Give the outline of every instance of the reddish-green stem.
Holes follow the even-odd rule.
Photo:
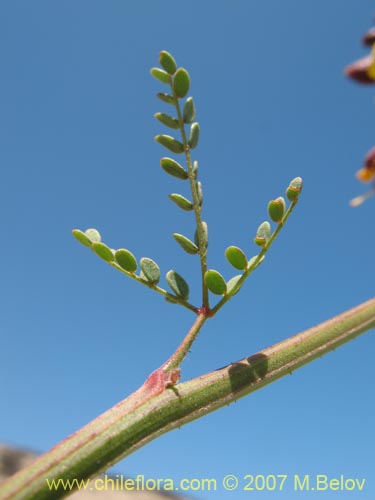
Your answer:
[[[248,394],[270,383],[375,327],[375,298],[334,318],[262,351],[223,368],[178,385],[169,390],[157,385],[151,375],[139,390],[52,449],[18,474],[0,485],[0,500],[48,500],[68,495],[72,491],[61,489],[55,492],[49,489],[46,481],[88,478],[106,469],[114,463],[162,434],[203,416]]]

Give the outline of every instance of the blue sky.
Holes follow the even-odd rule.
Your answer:
[[[374,145],[374,87],[359,87],[342,76],[344,66],[367,53],[358,40],[372,24],[373,1],[302,2],[295,0],[258,2],[242,0],[180,3],[159,0],[134,2],[85,0],[58,2],[20,0],[0,3],[0,157],[2,174],[0,208],[2,216],[0,393],[2,402],[0,440],[43,452],[136,389],[175,349],[194,318],[189,311],[167,304],[162,298],[110,268],[72,238],[70,229],[96,227],[112,248],[128,247],[137,257],[147,256],[157,260],[164,274],[172,267],[189,279],[193,302],[199,302],[200,285],[197,259],[183,253],[170,235],[174,232],[193,234],[193,216],[177,209],[166,196],[173,191],[185,193],[181,182],[166,175],[158,164],[165,151],[152,137],[165,131],[152,114],[167,109],[154,95],[164,88],[150,76],[149,69],[157,64],[159,50],[169,50],[190,73],[202,140],[193,155],[199,162],[204,192],[204,217],[210,229],[209,267],[219,269],[227,279],[233,274],[223,254],[227,245],[241,246],[249,256],[257,251],[252,241],[257,227],[267,216],[267,201],[282,194],[292,177],[302,176],[305,184],[300,203],[263,265],[218,316],[208,322],[182,368],[184,380],[226,365],[361,303],[373,295],[374,199],[353,210],[347,201],[366,189],[353,177],[367,151]],[[373,379],[374,334],[370,332],[325,357],[245,399],[156,440],[116,466],[115,472],[159,478],[220,478],[228,474],[324,474],[368,479],[360,498],[373,498],[374,398]],[[243,498],[243,491],[228,492],[196,492],[195,498]],[[276,498],[305,498],[289,487]],[[336,492],[320,492],[319,500],[338,496]],[[272,493],[258,492],[256,498],[272,497]],[[354,498],[353,494],[342,492],[340,498]]]

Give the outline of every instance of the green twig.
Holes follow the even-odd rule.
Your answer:
[[[182,362],[189,351],[201,328],[207,319],[207,316],[204,314],[199,314],[196,320],[180,345],[170,358],[163,364],[162,369],[166,372],[168,372],[179,367]]]
[[[196,174],[194,174],[193,165],[191,157],[190,148],[188,144],[182,113],[181,112],[179,100],[174,91],[172,83],[171,84],[171,91],[175,100],[175,105],[184,149],[188,172],[191,194],[192,194],[194,211],[195,217],[199,251],[201,272],[202,292],[202,306],[208,308],[209,308],[209,296],[207,287],[205,283],[204,277],[207,270],[207,245],[205,241],[203,225],[202,226],[201,205],[197,191],[196,180]]]
[[[164,390],[156,395],[145,386],[49,451],[23,470],[0,485],[0,500],[47,500],[61,498],[72,492],[65,490],[51,491],[46,483],[53,480],[80,479],[92,477],[160,435],[207,414],[244,396],[259,389],[375,327],[375,298],[366,302],[317,326],[253,355],[223,368],[178,385],[172,390]]]

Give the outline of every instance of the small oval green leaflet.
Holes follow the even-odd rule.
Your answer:
[[[199,206],[202,206],[203,202],[203,197],[202,184],[199,180],[196,184],[197,193],[198,197]]]
[[[136,259],[132,253],[129,250],[125,249],[118,249],[115,253],[115,259],[118,264],[122,268],[126,271],[133,273],[136,271],[137,267],[137,263]]]
[[[180,298],[184,300],[188,300],[189,294],[189,287],[187,283],[181,275],[171,269],[166,275],[166,279],[170,287],[175,294]]]
[[[190,78],[188,73],[187,70],[181,67],[176,72],[173,79],[173,89],[175,93],[175,94],[178,98],[182,98],[185,97],[189,90],[190,84]]]
[[[73,229],[72,232],[73,236],[83,245],[87,247],[91,247],[92,243],[91,239],[83,232],[82,231],[78,229]]]
[[[162,101],[168,104],[176,105],[176,100],[172,95],[165,93],[163,93],[159,92],[158,94],[157,92],[157,97]]]
[[[295,177],[290,183],[286,191],[286,195],[288,199],[292,202],[296,202],[301,191],[303,186],[303,182],[301,177]]]
[[[100,257],[104,260],[108,262],[113,262],[115,258],[113,252],[108,246],[101,242],[93,242],[91,247],[94,252]]]
[[[198,144],[200,132],[200,128],[198,122],[194,122],[191,126],[190,131],[188,142],[188,146],[189,145],[191,149],[194,149]]]
[[[171,151],[178,154],[183,153],[184,149],[184,145],[180,142],[171,136],[162,134],[163,135],[159,135],[155,136],[155,138],[156,142],[157,142]]]
[[[171,54],[169,52],[165,51],[161,51],[159,55],[159,62],[165,71],[171,75],[172,75],[176,72],[177,66],[175,60]]]
[[[196,111],[194,102],[192,97],[188,97],[185,102],[183,110],[183,120],[185,124],[189,124],[193,122],[195,118],[196,114]]]
[[[169,194],[169,198],[178,206],[182,209],[186,211],[190,211],[194,209],[193,205],[188,199],[181,195],[176,193]]]
[[[233,277],[227,282],[227,293],[230,293],[237,285],[237,284],[243,275],[237,275]],[[233,293],[233,296],[237,294],[239,291],[241,287],[240,285],[237,290]]]
[[[231,246],[226,249],[225,254],[226,257],[229,263],[235,268],[239,270],[245,270],[247,267],[247,258],[244,252],[239,248],[235,246]]]
[[[165,71],[158,68],[152,68],[150,71],[151,75],[158,80],[163,83],[167,84],[171,82],[171,76]]]
[[[259,260],[259,256],[258,255],[254,255],[248,262],[248,269],[254,270],[264,261],[265,257],[265,255],[263,255]],[[256,264],[256,265],[253,264],[257,263]]]
[[[205,274],[204,278],[207,288],[213,293],[217,295],[224,295],[227,290],[227,285],[222,275],[218,271],[214,270],[208,270]]]
[[[160,269],[156,262],[149,258],[144,257],[140,259],[140,267],[147,281],[148,281],[153,284],[157,284],[159,282],[160,278]]]
[[[188,179],[188,174],[182,166],[178,162],[173,159],[167,157],[163,157],[160,161],[161,166],[165,172],[177,178],[185,180]]]
[[[194,177],[195,181],[197,179],[198,175],[198,161],[195,160],[193,163],[192,173]]]
[[[254,239],[255,243],[260,246],[265,246],[271,237],[271,227],[269,222],[265,221],[259,226],[257,231],[256,236]]]
[[[204,221],[201,222],[202,234],[202,243],[203,249],[207,249],[208,245],[208,226],[206,222]],[[198,230],[196,230],[194,235],[194,239],[195,243],[199,249],[199,239]]]
[[[286,205],[285,201],[283,197],[278,197],[277,199],[273,200],[270,201],[268,205],[268,213],[272,221],[277,222],[275,223],[280,223],[282,220],[286,210]]]
[[[100,242],[101,240],[101,236],[98,230],[97,230],[93,228],[90,228],[85,231],[85,235],[92,241],[90,242]]]
[[[183,235],[178,233],[173,233],[173,237],[182,248],[184,250],[188,253],[191,254],[197,254],[199,251],[198,246],[193,242],[189,239]]]
[[[156,119],[166,126],[173,129],[178,129],[179,127],[179,123],[177,119],[172,117],[169,115],[162,113],[155,113],[154,116]]]

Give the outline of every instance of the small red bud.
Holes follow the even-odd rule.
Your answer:
[[[370,55],[358,60],[346,67],[344,71],[346,75],[359,83],[366,84],[375,84],[375,79],[371,70],[374,66],[375,62],[374,57],[371,53]]]

